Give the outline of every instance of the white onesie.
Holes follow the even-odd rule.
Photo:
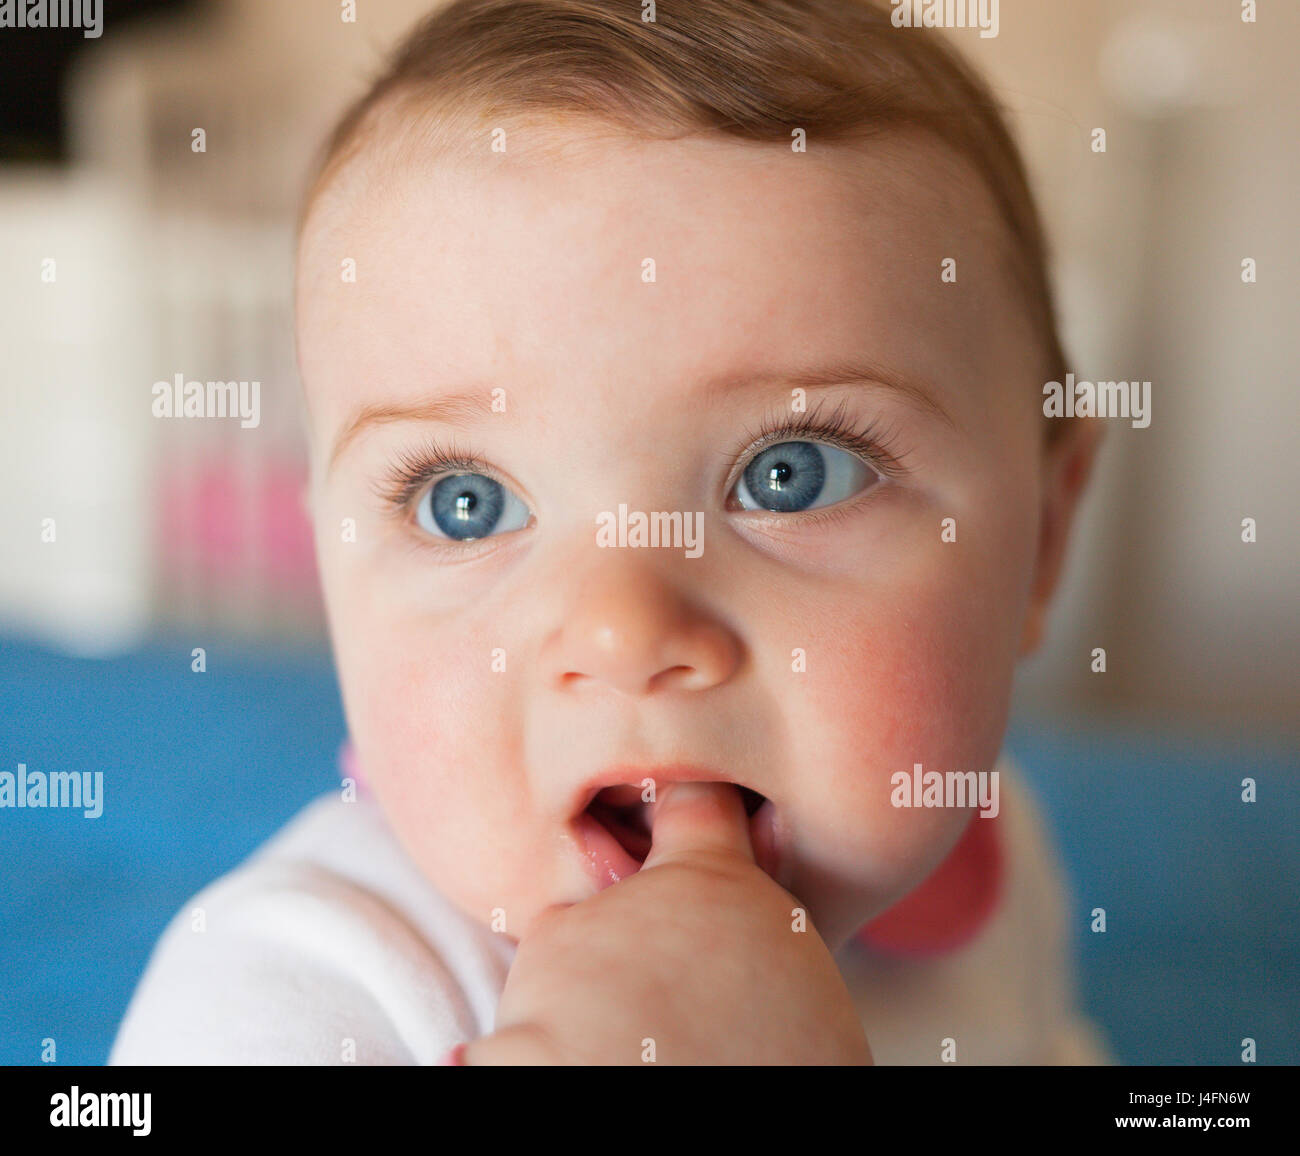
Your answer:
[[[515,945],[464,915],[425,880],[392,835],[374,798],[364,794],[350,803],[333,794],[312,802],[250,858],[189,901],[164,932],[130,1003],[108,1061],[114,1064],[438,1064],[455,1044],[489,1034]],[[1094,1028],[1076,1012],[1061,874],[1031,797],[1011,761],[999,760],[1003,871],[1000,901],[970,941],[946,954],[921,960],[885,955],[853,940],[836,957],[860,1012],[877,1064],[1040,1064],[1109,1062]]]

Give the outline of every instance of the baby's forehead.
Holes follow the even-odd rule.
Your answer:
[[[432,215],[449,207],[444,200],[469,195],[476,201],[495,195],[542,201],[563,193],[576,209],[624,201],[621,207],[649,209],[671,189],[671,207],[680,207],[680,224],[689,225],[688,212],[730,197],[760,215],[783,203],[793,208],[813,201],[824,212],[835,197],[848,213],[832,214],[827,226],[850,223],[854,211],[937,232],[997,233],[1000,218],[985,184],[970,164],[934,135],[916,130],[891,129],[857,142],[753,142],[711,132],[670,139],[638,136],[586,116],[504,118],[498,123],[462,117],[430,134],[391,114],[374,125],[365,140],[333,172],[306,215],[300,252],[310,251],[310,240],[321,234],[351,236],[411,226],[403,208]]]
[[[312,209],[300,248],[298,318],[304,379],[310,391],[339,372],[340,364],[439,379],[452,367],[473,378],[485,359],[464,352],[506,346],[532,366],[563,362],[595,332],[617,331],[609,355],[643,359],[671,338],[681,359],[697,357],[700,369],[735,361],[737,345],[869,345],[885,354],[941,333],[935,348],[916,353],[930,375],[944,370],[936,356],[946,343],[976,359],[1005,303],[1005,241],[989,193],[961,159],[927,136],[892,134],[858,145],[793,148],[713,136],[647,141],[613,133],[578,135],[512,124],[505,133],[504,153],[491,153],[480,139],[456,152],[413,155],[410,148],[362,152]],[[354,261],[354,282],[340,277],[343,260]],[[946,261],[956,265],[958,286],[945,276]]]

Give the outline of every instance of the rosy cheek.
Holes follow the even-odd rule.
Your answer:
[[[920,608],[917,627],[880,650],[881,659],[893,655],[898,688],[891,707],[894,721],[891,749],[906,770],[918,761],[942,770],[986,770],[996,756],[1003,725],[1010,675],[1003,642],[996,634],[990,635],[975,606],[968,607],[965,615],[950,603],[944,606],[931,605]]]
[[[366,651],[403,656],[380,664],[355,653],[348,668],[356,694],[355,740],[371,787],[400,841],[430,880],[452,900],[475,912],[516,905],[521,871],[512,858],[524,842],[511,834],[527,830],[527,793],[508,777],[511,761],[503,755],[503,724],[510,694],[505,675],[492,673],[490,648],[451,630],[419,641],[411,631],[398,631],[385,644],[371,642]],[[447,656],[481,654],[483,662],[448,663]]]
[[[881,889],[908,883],[911,876],[931,868],[961,830],[962,816],[941,809],[915,813],[891,805],[892,775],[918,764],[941,771],[990,769],[1000,748],[1010,676],[1004,621],[1006,612],[988,590],[974,594],[981,583],[938,565],[900,592],[859,599],[840,608],[839,629],[814,649],[829,666],[811,687],[804,701],[818,733],[807,736],[809,754],[821,764],[812,826],[820,830],[820,845],[814,852],[832,867]]]
[[[443,748],[451,737],[444,730],[445,713],[439,707],[431,669],[432,663],[404,657],[400,642],[392,641],[386,646],[376,646],[373,653],[389,655],[386,661],[357,656],[359,671],[354,677],[360,716],[357,720],[366,749],[375,751],[378,764],[371,772],[374,777],[382,777],[411,786],[428,779],[428,771],[447,765],[449,752]]]
[[[436,672],[434,660],[409,654],[420,645],[415,638],[385,640],[377,630],[369,634],[366,644],[346,656],[340,655],[340,669],[346,672],[345,692],[349,705],[349,723],[362,772],[395,828],[416,832],[422,827],[439,825],[434,816],[443,816],[464,796],[456,789],[455,778],[462,761],[459,732],[449,722],[458,716],[443,705],[448,683]]]

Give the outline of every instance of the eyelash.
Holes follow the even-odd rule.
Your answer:
[[[418,450],[399,450],[397,460],[377,488],[378,495],[387,505],[399,511],[408,507],[420,491],[428,482],[445,473],[471,473],[482,474],[499,481],[488,463],[474,454],[451,449],[445,450],[430,437]]]
[[[756,431],[747,431],[748,444],[737,454],[738,464],[727,481],[725,492],[729,494],[743,470],[739,465],[769,446],[795,440],[819,441],[856,454],[884,477],[897,480],[910,472],[903,463],[906,453],[898,450],[895,437],[874,421],[857,429],[848,415],[848,404],[841,400],[832,412],[823,417],[824,402],[819,402],[811,411],[791,416],[783,411],[766,416]],[[451,448],[445,449],[431,438],[414,450],[399,450],[397,460],[376,488],[379,497],[393,510],[404,511],[427,484],[443,474],[476,473],[501,481],[487,462],[475,454]],[[818,511],[806,511],[804,516],[815,515]]]
[[[842,399],[829,415],[822,417],[825,401],[818,402],[811,411],[791,416],[781,411],[767,415],[757,431],[747,433],[750,442],[736,457],[745,462],[755,454],[772,445],[795,440],[809,440],[830,444],[860,456],[883,477],[898,480],[910,472],[903,463],[906,453],[899,450],[895,433],[885,430],[879,422],[872,421],[862,428],[856,428],[848,413],[848,403]],[[729,477],[726,488],[728,493],[744,470],[738,466]]]

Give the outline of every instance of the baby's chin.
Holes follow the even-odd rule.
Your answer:
[[[484,887],[487,869],[467,875],[462,864],[449,873],[445,864],[433,882],[467,917],[515,945],[526,935],[534,920],[549,909],[577,904],[600,893],[602,889],[583,874],[561,868],[554,873],[552,885],[539,892],[537,871],[521,870],[517,876],[494,887]],[[791,912],[792,929],[797,921],[815,930],[833,953],[839,951],[868,923],[919,882],[919,878],[886,890],[855,877],[828,876],[823,868],[794,864],[795,887],[785,886],[792,899]]]
[[[832,950],[838,950],[870,922],[880,916],[921,885],[955,848],[972,817],[968,810],[950,810],[945,813],[931,813],[922,826],[913,827],[892,823],[877,839],[861,838],[856,847],[838,847],[834,857],[822,852],[798,857],[788,891],[807,909],[810,921]],[[864,818],[863,828],[871,829]]]
[[[453,861],[431,854],[417,842],[406,845],[422,875],[440,895],[473,922],[516,945],[525,936],[534,920],[548,909],[576,904],[595,892],[560,861],[547,862],[548,855],[521,855],[519,847],[488,847],[479,842],[473,854],[461,855]]]

